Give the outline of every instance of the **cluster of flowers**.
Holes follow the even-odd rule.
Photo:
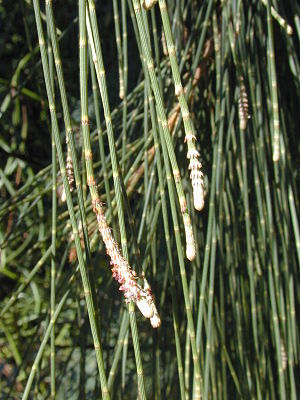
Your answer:
[[[130,267],[128,263],[121,254],[118,244],[112,236],[111,230],[106,221],[102,206],[99,201],[95,201],[93,205],[94,207],[94,211],[97,217],[99,231],[103,239],[106,249],[111,261],[112,276],[117,280],[120,286],[119,290],[123,291],[126,303],[133,301],[145,317],[150,319],[151,325],[155,328],[159,327],[161,323],[159,315],[156,308],[150,286],[144,276],[143,278],[144,284],[143,288],[137,281],[136,273]]]
[[[74,178],[73,165],[70,147],[68,141],[69,140],[66,140],[67,148],[66,167],[66,173],[70,188],[70,192],[72,192],[74,188],[73,182],[74,184]],[[60,191],[60,196],[61,200],[63,203],[66,202],[66,195],[65,190],[63,185],[62,184]]]
[[[73,187],[74,180],[73,164],[72,159],[71,152],[69,144],[67,142],[67,151],[66,166],[66,170],[67,178],[70,186],[70,190],[72,193],[74,186]]]
[[[198,160],[199,156],[199,152],[195,149],[189,149],[186,157],[190,160],[189,167],[190,171],[191,169],[190,177],[193,189],[194,206],[196,210],[201,211],[204,207],[204,185],[203,174],[201,171],[202,166],[200,161]]]
[[[240,129],[242,130],[246,130],[248,120],[249,116],[248,111],[248,98],[246,88],[244,83],[244,79],[241,75],[239,79],[240,83],[240,90],[238,102],[239,121]]]

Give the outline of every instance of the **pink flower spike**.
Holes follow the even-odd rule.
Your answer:
[[[146,318],[154,318],[154,320],[150,321],[153,327],[156,327],[160,325],[160,320],[154,302],[150,286],[144,278],[144,288],[137,283],[136,273],[132,271],[128,262],[122,255],[119,249],[118,244],[113,237],[110,229],[107,224],[100,200],[93,200],[93,209],[97,216],[98,227],[106,248],[106,251],[110,258],[110,260],[112,275],[120,284],[119,290],[123,291],[126,303],[132,301],[137,304],[138,307],[142,313]]]

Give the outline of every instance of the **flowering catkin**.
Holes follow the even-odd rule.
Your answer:
[[[68,141],[69,140],[66,140],[67,148],[66,167],[66,173],[69,184],[70,190],[70,192],[72,192],[74,188],[73,184],[74,182],[74,176],[72,159],[70,147]],[[66,193],[63,185],[62,184],[60,192],[60,196],[61,200],[63,203],[66,202]]]
[[[67,177],[69,184],[71,193],[73,190],[73,185],[74,179],[73,166],[71,153],[69,144],[67,142],[67,150],[66,167],[66,171]]]
[[[123,76],[123,72],[122,68],[119,68],[119,97],[122,101],[124,99],[125,93],[124,80]]]
[[[239,116],[239,125],[241,130],[246,130],[248,119],[249,118],[248,111],[248,98],[246,88],[245,86],[243,77],[241,76],[239,80],[240,82],[240,90],[238,102]]]
[[[188,212],[183,215],[184,226],[185,230],[186,242],[186,257],[192,262],[195,258],[196,253],[195,244],[192,227],[190,218]]]
[[[282,343],[284,342],[281,342],[280,351],[281,355],[281,359],[282,367],[283,371],[285,371],[287,367],[287,362],[288,360],[284,344]]]
[[[111,264],[112,276],[119,282],[120,286],[119,290],[123,291],[126,303],[133,301],[145,317],[150,319],[151,324],[155,328],[159,327],[161,323],[153,298],[150,286],[144,277],[144,287],[138,284],[135,272],[132,271],[128,263],[121,253],[118,244],[112,236],[111,230],[106,221],[102,206],[100,201],[94,201],[93,205],[93,209],[97,217],[98,227],[106,248],[107,254],[109,255]]]
[[[189,166],[190,171],[191,169],[190,177],[193,189],[194,206],[196,210],[201,211],[204,207],[204,187],[203,174],[201,170],[202,165],[198,159],[199,155],[198,151],[196,149],[192,149],[187,152],[187,157],[190,161]]]

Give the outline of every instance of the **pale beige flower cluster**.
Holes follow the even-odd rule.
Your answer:
[[[196,210],[201,211],[204,207],[204,185],[203,174],[201,171],[202,166],[198,158],[200,153],[195,149],[190,149],[187,154],[187,158],[190,160],[189,167],[190,171],[191,169],[190,177],[193,189],[194,206]]]
[[[72,193],[74,186],[73,187],[74,180],[74,176],[72,158],[69,144],[67,144],[67,151],[66,166],[66,170],[67,178],[70,186],[70,190]]]
[[[144,286],[143,288],[137,281],[136,273],[130,268],[129,264],[122,255],[118,244],[112,236],[111,230],[106,221],[102,206],[100,202],[96,201],[93,205],[94,212],[96,213],[99,231],[103,239],[108,256],[109,255],[111,264],[112,276],[119,282],[120,286],[119,290],[123,291],[126,303],[133,301],[145,317],[150,319],[151,325],[155,328],[159,327],[161,323],[159,315],[156,308],[150,286],[145,278],[143,276]]]
[[[248,120],[249,116],[248,111],[248,98],[246,88],[245,86],[243,77],[240,77],[240,90],[238,102],[239,120],[239,125],[241,130],[246,130]]]
[[[192,227],[190,218],[188,213],[185,213],[183,217],[184,226],[185,230],[186,242],[186,256],[190,261],[194,260],[196,255],[195,242]]]
[[[68,140],[66,140],[67,148],[66,167],[66,173],[70,188],[70,192],[72,192],[74,188],[73,182],[74,184],[74,178],[73,165],[71,153],[69,143],[68,145]],[[63,185],[62,184],[60,192],[60,196],[61,200],[63,203],[66,202],[66,193]]]

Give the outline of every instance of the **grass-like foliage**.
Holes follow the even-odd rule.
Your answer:
[[[300,50],[300,7],[296,1],[256,0],[169,0],[55,1],[21,0],[17,2],[0,1],[0,155],[0,399],[196,399],[296,399],[299,394],[299,357],[300,253],[299,210]]]

